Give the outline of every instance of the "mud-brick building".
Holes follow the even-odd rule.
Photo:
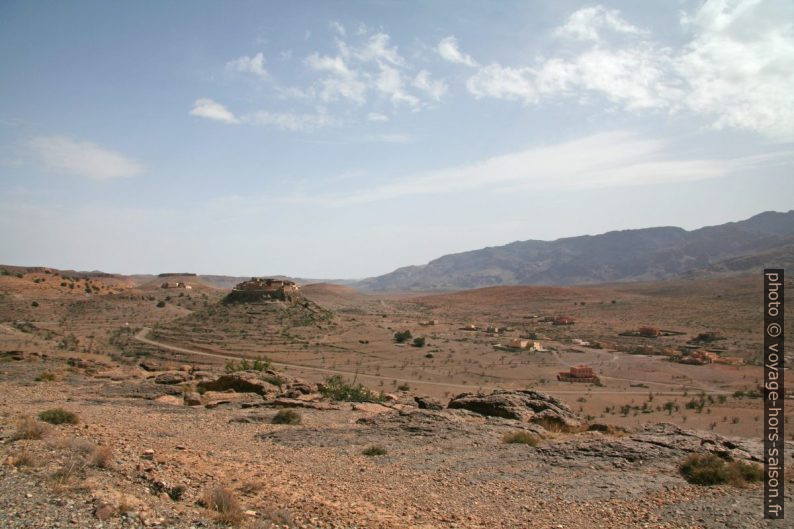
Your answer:
[[[599,379],[592,368],[592,367],[584,365],[572,366],[567,372],[562,372],[558,373],[557,378],[558,380],[566,382],[593,383],[598,383]]]
[[[235,286],[225,299],[226,302],[250,302],[273,301],[295,301],[299,296],[300,289],[298,284],[292,281],[288,280],[268,278],[251,278],[251,280],[245,281],[240,283]]]

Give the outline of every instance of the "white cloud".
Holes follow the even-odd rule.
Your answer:
[[[374,134],[360,137],[355,139],[355,141],[368,142],[389,143],[402,144],[413,143],[414,139],[412,135],[399,133],[386,133],[382,134]]]
[[[437,48],[438,53],[444,60],[455,63],[462,64],[473,67],[479,66],[478,64],[472,57],[467,54],[463,53],[459,50],[457,41],[454,36],[447,36],[438,43]]]
[[[536,73],[534,81],[539,93],[550,96],[575,93],[590,92],[598,94],[612,102],[624,106],[627,110],[650,109],[673,109],[682,95],[680,81],[670,74],[672,60],[665,51],[640,45],[629,49],[609,50],[598,47],[588,50],[569,61],[554,59],[546,61]]]
[[[48,136],[35,138],[30,141],[30,146],[37,160],[47,168],[54,171],[73,174],[94,180],[101,181],[132,176],[141,172],[142,168],[139,164],[116,152],[101,147],[91,142],[72,139],[64,136]]]
[[[339,34],[339,35],[344,37],[346,34],[346,30],[344,26],[340,23],[337,21],[333,21],[329,22],[329,27],[334,31]]]
[[[447,85],[443,81],[433,79],[427,70],[418,71],[400,54],[397,46],[392,44],[390,35],[381,31],[372,34],[366,26],[360,26],[355,32],[341,31],[331,22],[331,27],[336,34],[335,41],[338,50],[336,54],[314,52],[304,58],[304,64],[319,75],[308,87],[290,88],[274,88],[281,97],[291,97],[305,99],[316,99],[324,103],[342,103],[347,102],[363,105],[370,100],[388,100],[393,106],[404,106],[414,112],[429,107],[429,101],[439,101],[447,91]],[[349,34],[351,40],[345,40]]]
[[[395,66],[405,66],[405,60],[398,52],[397,47],[389,47],[390,40],[390,36],[382,32],[371,36],[365,44],[359,47],[347,47],[344,43],[340,43],[343,54],[350,55],[363,62],[369,62],[388,63]]]
[[[597,41],[601,39],[600,31],[606,29],[618,33],[632,34],[636,35],[642,33],[640,29],[627,22],[616,9],[607,9],[600,5],[595,7],[582,8],[571,14],[565,25],[556,30],[555,35],[581,40]]]
[[[188,114],[192,115],[229,124],[236,124],[241,121],[223,105],[208,98],[201,98],[194,101],[194,106]]]
[[[722,177],[733,172],[772,163],[781,156],[791,158],[791,153],[774,153],[768,156],[726,159],[701,158],[687,159],[677,158],[668,152],[666,141],[644,138],[628,132],[617,131],[597,134],[555,145],[536,147],[513,153],[493,157],[477,163],[406,176],[396,181],[345,195],[331,195],[308,197],[311,201],[339,205],[379,201],[424,194],[446,194],[453,190],[462,192],[482,189],[511,193],[516,191],[533,192],[602,188],[684,182]]]
[[[368,121],[375,122],[384,122],[389,121],[389,117],[386,115],[380,113],[374,112],[370,112],[367,116]]]
[[[260,52],[253,57],[243,56],[227,63],[225,68],[228,70],[243,73],[249,73],[264,79],[268,79],[268,73],[264,68],[264,54]]]
[[[332,124],[334,121],[331,117],[323,113],[299,113],[279,112],[257,111],[245,117],[245,121],[255,124],[274,126],[281,129],[292,131],[312,131]]]
[[[478,98],[488,97],[511,100],[521,100],[527,103],[537,102],[538,98],[533,77],[535,72],[529,68],[517,68],[505,67],[498,64],[492,64],[482,68],[467,81],[467,87],[470,93]]]
[[[349,68],[342,57],[338,56],[334,57],[324,56],[315,53],[305,58],[305,63],[314,70],[322,72],[327,72],[332,75],[321,80],[319,94],[320,98],[325,101],[334,101],[341,98],[350,100],[360,104],[364,103],[367,85],[359,79],[359,74]]]
[[[339,76],[350,76],[352,73],[345,63],[342,57],[321,56],[317,53],[313,53],[305,59],[306,64],[311,68],[315,70],[329,72]]]
[[[589,49],[570,59],[550,58],[535,66],[515,68],[494,63],[479,69],[467,82],[468,91],[477,98],[487,97],[521,101],[526,104],[538,104],[545,98],[576,96],[584,103],[590,94],[599,96],[628,110],[651,109],[673,109],[682,95],[680,81],[670,74],[672,60],[664,50],[659,50],[640,45],[629,49],[611,50],[599,47]]]
[[[687,106],[694,111],[712,117],[715,128],[739,128],[751,130],[781,140],[794,140],[794,3],[785,0],[751,1],[709,1],[692,15],[683,17],[683,25],[692,32],[692,39],[677,59],[674,69],[688,84]]]
[[[568,52],[516,67],[495,63],[480,68],[466,81],[469,92],[477,98],[487,97],[520,101],[526,104],[538,104],[549,98],[572,97],[582,103],[590,103],[596,96],[629,111],[653,110],[674,114],[688,111],[709,119],[715,127],[748,129],[778,140],[794,140],[794,41],[794,4],[781,0],[762,2],[755,0],[710,0],[691,15],[682,16],[682,22],[692,35],[690,41],[678,50],[661,46],[645,37],[648,33],[626,22],[617,10],[607,10],[600,6],[576,11],[556,33],[591,42],[587,48],[572,54]],[[604,29],[630,36],[630,42],[608,42],[601,33]],[[454,40],[450,49],[457,50]]]
[[[430,73],[426,70],[421,70],[416,76],[413,81],[413,86],[429,95],[434,101],[440,101],[446,93],[448,88],[445,82],[441,80],[431,80]]]
[[[401,103],[405,103],[411,107],[416,107],[419,103],[419,99],[405,91],[401,74],[397,69],[388,66],[382,65],[380,73],[376,78],[375,85],[378,90],[389,97],[392,103],[396,105]]]
[[[311,131],[331,124],[335,122],[331,117],[322,112],[314,113],[273,112],[262,110],[237,116],[221,104],[209,99],[200,99],[195,102],[194,107],[189,114],[217,121],[233,124],[246,124],[272,126],[285,130],[296,131]]]

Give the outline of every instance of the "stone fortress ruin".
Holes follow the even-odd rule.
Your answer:
[[[269,301],[278,301],[295,302],[300,296],[300,288],[298,284],[290,280],[269,278],[251,278],[250,280],[238,283],[226,297],[224,302],[241,302],[245,303]]]

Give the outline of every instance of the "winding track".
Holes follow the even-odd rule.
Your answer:
[[[349,371],[332,369],[288,363],[271,361],[272,366],[323,373],[333,375],[342,375],[388,381],[395,381],[417,385],[425,385],[466,390],[487,390],[504,389],[494,386],[458,384],[432,381],[399,378]],[[244,358],[243,356],[203,351],[181,347],[153,340],[147,337],[151,329],[144,326],[134,337],[135,340],[164,349],[186,354],[229,360],[238,360]],[[593,392],[600,394],[647,395],[648,391],[608,391]],[[558,390],[554,389],[547,392],[559,394],[581,394],[582,390]],[[689,389],[702,390],[715,394],[729,394],[729,392],[707,388],[690,387]],[[683,395],[683,391],[672,390],[663,392],[657,392],[657,395]],[[656,382],[649,383],[666,385],[679,387],[679,384],[671,384]]]

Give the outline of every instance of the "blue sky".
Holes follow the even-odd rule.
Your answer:
[[[360,278],[426,262],[443,254],[529,239],[545,239],[664,224],[693,228],[746,218],[762,211],[794,208],[794,4],[787,0],[695,2],[331,2],[2,2],[0,11],[0,263],[139,273],[178,271],[240,275],[282,274],[318,278]]]

